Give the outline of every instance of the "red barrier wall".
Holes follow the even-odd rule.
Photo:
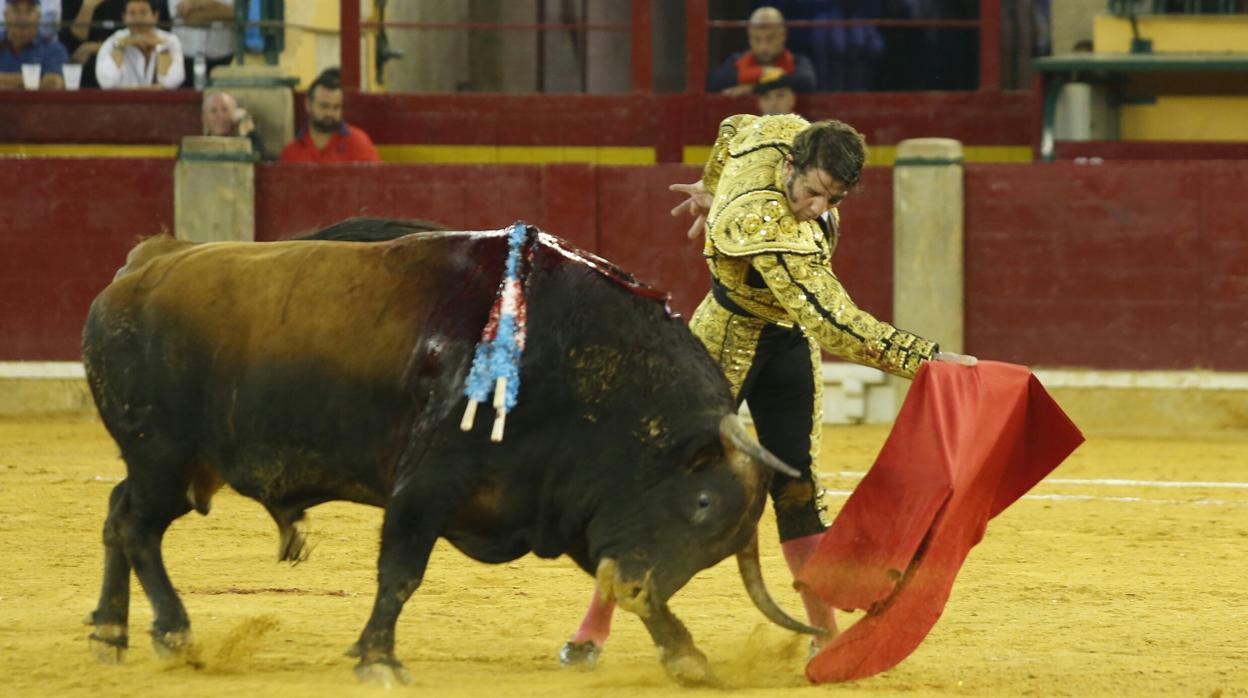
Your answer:
[[[732,114],[754,112],[757,101],[751,97],[731,98],[717,95],[651,94],[608,95],[352,94],[346,97],[346,119],[368,132],[379,144],[412,144],[534,146],[626,146],[655,148],[659,162],[682,162],[682,145],[710,145],[720,120]],[[810,119],[837,118],[853,124],[874,144],[893,144],[910,137],[949,137],[971,145],[1027,145],[1039,135],[1037,100],[1033,92],[993,92],[850,93],[802,95],[798,110]],[[44,143],[177,144],[183,136],[201,132],[199,94],[191,91],[85,91],[71,92],[12,92],[0,101],[0,143]],[[304,124],[301,94],[295,100],[298,125]]]
[[[94,144],[178,144],[183,136],[201,134],[201,94],[187,90],[109,90],[41,91],[6,91],[0,102],[0,142],[32,144],[51,143]]]
[[[79,360],[83,322],[91,300],[112,278],[138,237],[173,228],[173,160],[163,159],[1,159],[0,164],[0,360]]]
[[[966,177],[966,349],[984,357],[1040,366],[1081,366],[1114,369],[1186,369],[1248,370],[1248,243],[1242,228],[1248,217],[1248,163],[1230,161],[1113,163],[1097,167],[1070,164],[970,165]],[[666,190],[667,183],[694,180],[698,168],[670,165],[653,167],[360,165],[333,166],[267,165],[257,168],[257,236],[263,240],[279,239],[354,215],[431,218],[455,228],[492,229],[522,218],[617,262],[647,282],[673,293],[673,309],[688,316],[708,284],[698,242],[684,238],[687,222],[667,215],[680,198]],[[81,324],[91,297],[108,282],[135,238],[172,225],[172,160],[3,160],[0,175],[0,360],[77,359]],[[835,269],[860,306],[883,318],[891,317],[892,170],[871,168],[864,176],[864,187],[843,204],[843,231]]]
[[[1248,242],[1243,229],[1248,217],[1248,162],[1196,161],[1119,163],[1097,167],[1062,163],[1046,165],[981,165],[967,167],[966,276],[966,324],[968,352],[1031,365],[1121,368],[1248,370]]]
[[[697,180],[700,169],[678,165],[647,167],[599,167],[577,164],[535,166],[343,165],[318,167],[298,165],[272,164],[257,168],[257,240],[273,240],[300,234],[353,215],[420,218],[436,221],[456,230],[500,229],[519,219],[531,223],[631,270],[640,280],[673,293],[672,309],[688,316],[706,291],[708,281],[700,256],[700,242],[686,239],[687,221],[673,219],[668,211],[682,199],[666,190],[670,182]]]
[[[257,168],[257,240],[276,240],[307,232],[353,215],[421,218],[436,221],[454,229],[497,229],[523,219],[622,266],[643,281],[672,293],[672,309],[687,318],[708,290],[709,280],[701,255],[703,242],[686,238],[689,218],[673,219],[669,210],[683,199],[666,188],[673,182],[695,182],[701,169],[679,165],[603,167],[576,164],[536,166],[343,165],[318,167],[272,164]],[[858,303],[883,318],[891,318],[892,231],[891,168],[868,168],[861,189],[844,207],[843,240],[837,255],[837,272]]]

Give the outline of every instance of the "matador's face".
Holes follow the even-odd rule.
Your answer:
[[[817,167],[811,167],[802,172],[796,172],[791,159],[786,159],[785,165],[786,185],[786,193],[789,205],[796,219],[801,222],[814,220],[839,204],[849,192],[845,184],[825,170]]]

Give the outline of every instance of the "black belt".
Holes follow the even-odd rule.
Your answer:
[[[757,316],[742,307],[731,299],[726,288],[712,277],[711,282],[711,292],[714,299],[725,309],[735,314],[761,319]]]
[[[786,322],[777,322],[769,320],[747,310],[738,304],[729,297],[727,289],[712,276],[711,283],[711,295],[720,306],[731,313],[760,320],[783,330],[792,331],[801,334],[800,330],[793,324]]]

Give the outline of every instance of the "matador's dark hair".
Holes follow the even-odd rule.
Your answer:
[[[794,140],[791,152],[796,173],[803,173],[813,167],[824,170],[851,189],[857,185],[866,159],[866,146],[864,136],[851,126],[837,120],[824,120],[812,124],[800,132]]]

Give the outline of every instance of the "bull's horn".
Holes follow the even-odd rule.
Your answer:
[[[771,597],[763,581],[759,559],[757,533],[755,533],[746,547],[737,554],[738,567],[749,596],[758,609],[772,622],[784,628],[795,632],[820,636],[829,634],[826,629],[807,625],[787,615]]]
[[[760,445],[750,434],[745,427],[743,422],[737,414],[731,412],[722,418],[719,427],[720,435],[735,447],[758,463],[793,478],[798,478],[802,475]]]

